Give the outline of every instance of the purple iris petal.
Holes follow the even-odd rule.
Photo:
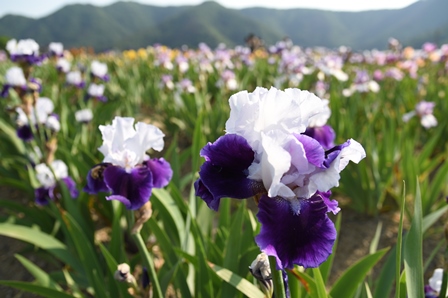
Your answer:
[[[35,190],[35,201],[37,205],[46,205],[48,204],[49,194],[49,189],[47,188],[41,187],[36,189]]]
[[[87,184],[84,188],[83,191],[88,193],[91,194],[96,194],[99,192],[109,192],[109,189],[104,181],[104,177],[103,173],[106,168],[112,164],[109,163],[103,163],[95,166],[88,172],[87,177]]]
[[[163,158],[155,158],[149,160],[145,162],[146,166],[148,167],[152,174],[152,187],[159,188],[165,187],[170,181],[172,177],[173,172],[169,163]]]
[[[340,145],[335,146],[329,150],[328,149],[325,153],[325,160],[323,164],[323,165],[325,168],[329,168],[331,164],[336,158],[339,155],[343,148],[348,147],[350,144],[350,140],[347,141]]]
[[[327,212],[332,212],[333,214],[337,214],[340,210],[340,208],[338,206],[338,201],[336,200],[330,200],[331,192],[332,191],[328,191],[326,192],[320,192],[321,195],[324,202],[328,209]]]
[[[302,135],[298,134],[300,135],[295,135],[298,140],[303,145],[308,162],[317,167],[321,167],[324,160],[325,154],[324,149],[320,143],[316,140],[306,135]]]
[[[207,161],[202,165],[199,173],[200,177],[195,183],[196,195],[201,197],[212,210],[218,210],[220,198],[229,197],[240,199],[247,198],[259,193],[262,188],[261,183],[248,179],[248,168],[254,160],[254,152],[243,137],[233,134],[229,134],[221,137],[213,143],[209,143],[201,150],[201,154]]]
[[[132,169],[130,173],[126,172],[126,170],[117,166],[111,165],[104,170],[104,181],[109,189],[112,191],[112,195],[106,198],[109,200],[118,200],[124,204],[128,210],[136,210],[143,206],[149,199],[151,195],[153,184],[152,185],[153,176],[149,168],[145,166],[140,166]]]
[[[0,94],[1,97],[5,98],[9,96],[9,90],[12,86],[8,84],[5,84],[2,89],[1,93]]]
[[[71,177],[67,177],[60,179],[64,182],[68,189],[71,197],[73,198],[77,198],[79,194],[79,192],[76,187],[76,183],[74,181]]]
[[[30,126],[28,125],[24,125],[17,128],[17,136],[21,139],[25,141],[31,141],[33,138],[33,134]]]
[[[293,268],[294,264],[300,265],[306,268],[313,268],[318,266],[326,260],[332,252],[333,245],[336,238],[336,231],[334,225],[326,214],[328,209],[320,193],[317,193],[308,199],[300,199],[300,213],[296,214],[292,211],[289,201],[278,197],[274,198],[263,196],[258,204],[259,210],[257,216],[262,225],[260,233],[256,238],[256,241],[261,250],[267,254],[277,257],[277,269]]]
[[[328,125],[325,125],[321,127],[311,127],[307,128],[304,134],[309,136],[313,138],[319,142],[324,148],[325,149],[329,149],[333,147],[334,145],[334,141],[336,136],[334,131],[332,127]]]

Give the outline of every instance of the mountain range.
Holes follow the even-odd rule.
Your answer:
[[[98,51],[113,49],[134,49],[158,43],[173,47],[185,45],[196,47],[201,41],[213,47],[222,42],[229,46],[244,44],[245,37],[252,33],[262,38],[268,46],[287,36],[296,44],[303,46],[321,46],[333,48],[344,45],[356,50],[373,49],[386,49],[388,38],[393,37],[401,41],[403,45],[419,47],[425,42],[448,43],[448,0],[420,0],[409,6],[401,9],[354,12],[342,12],[308,9],[275,9],[256,7],[237,10],[224,7],[214,1],[207,1],[196,6],[172,6],[164,7],[141,4],[136,2],[117,2],[108,6],[101,7],[85,4],[68,5],[47,16],[36,19],[15,15],[6,15],[0,19],[0,35],[18,39],[32,38],[45,48],[52,41],[62,42],[66,48],[77,47],[91,47]]]

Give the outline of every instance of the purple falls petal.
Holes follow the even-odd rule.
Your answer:
[[[336,200],[332,200],[330,199],[331,193],[331,191],[326,191],[328,192],[320,192],[320,196],[321,195],[324,202],[328,209],[327,212],[331,212],[334,214],[336,214],[341,210],[338,206],[338,201]]]
[[[143,206],[147,202],[148,202],[152,192],[152,174],[148,167],[143,165],[132,169],[130,173],[126,172],[126,170],[117,166],[111,165],[104,170],[104,181],[109,189],[112,191],[112,195],[106,199],[111,200],[115,199],[125,204],[126,208],[132,210],[136,210]]]
[[[21,139],[25,141],[30,141],[33,139],[33,135],[31,127],[28,125],[24,125],[17,128],[17,136]]]
[[[7,84],[5,84],[2,89],[1,93],[0,94],[1,97],[5,98],[9,96],[9,90],[11,87],[11,85]]]
[[[336,135],[332,127],[328,125],[325,125],[321,127],[311,127],[307,128],[304,134],[309,136],[313,138],[319,142],[325,149],[329,149],[333,147],[334,146],[334,142]]]
[[[88,172],[87,177],[87,184],[84,188],[83,191],[90,194],[96,194],[99,192],[109,192],[110,190],[107,186],[104,180],[104,171],[107,167],[112,165],[109,163],[102,163],[95,166]]]
[[[173,172],[169,163],[163,158],[155,158],[147,161],[145,161],[146,166],[148,167],[152,174],[152,186],[156,188],[162,188],[166,186],[170,181],[172,177],[173,173]]]
[[[308,268],[313,268],[317,267],[326,260],[332,252],[333,245],[336,238],[336,231],[333,223],[326,214],[328,209],[323,200],[321,195],[317,193],[309,199],[300,199],[300,214],[293,213],[289,201],[278,197],[274,198],[263,196],[258,204],[259,210],[257,216],[262,225],[260,233],[255,240],[262,251],[269,255],[275,256],[277,260],[277,269],[293,268],[295,264]]]
[[[218,209],[220,198],[227,197],[242,199],[250,197],[258,193],[263,189],[261,183],[248,179],[248,168],[254,160],[254,152],[243,137],[233,134],[229,134],[221,137],[214,143],[209,143],[201,150],[201,154],[207,161],[202,165],[199,173],[200,177],[195,183],[196,195],[202,198],[210,208],[216,211]]]
[[[73,198],[77,198],[79,194],[79,192],[77,188],[76,189],[76,184],[74,180],[70,177],[66,177],[61,179],[63,183],[67,186],[67,188],[69,191],[71,197]]]
[[[45,205],[46,205],[50,202],[48,200],[50,199],[49,194],[49,189],[47,188],[42,187],[35,189],[35,203],[42,206]]]

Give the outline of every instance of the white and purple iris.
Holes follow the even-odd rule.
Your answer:
[[[93,62],[92,60],[91,66],[90,73],[93,78],[98,78],[102,80],[107,82],[110,78],[108,74],[107,75],[108,69],[107,64],[94,60]]]
[[[33,130],[32,126],[36,127],[36,129],[39,129],[39,125],[43,125],[51,131],[49,132],[57,132],[60,130],[60,126],[59,117],[53,113],[54,105],[51,99],[44,97],[39,97],[36,101],[36,103],[28,116],[25,112],[21,107],[16,108],[17,116],[16,122],[18,126],[17,131],[18,137],[25,141],[29,141],[33,139]]]
[[[27,63],[31,65],[40,63],[42,61],[42,57],[39,54],[39,45],[32,39],[25,39],[17,41],[16,39],[12,39],[7,42],[6,48],[10,55],[10,59],[14,62],[23,62]]]
[[[51,170],[46,164],[42,163],[35,166],[36,177],[40,184],[39,188],[35,189],[35,198],[36,204],[40,205],[44,205],[48,204],[49,200],[54,200],[59,198],[58,192],[55,190],[57,186],[58,181],[64,182],[67,187],[72,198],[76,198],[78,195],[78,191],[76,188],[76,184],[73,180],[68,174],[68,170],[67,166],[63,161],[59,160],[54,160],[51,164]]]
[[[152,125],[139,122],[134,126],[134,118],[126,117],[117,117],[113,120],[111,125],[101,126],[99,128],[102,134],[103,144],[98,150],[104,155],[104,159],[102,163],[92,168],[87,175],[87,185],[84,189],[87,193],[94,194],[101,192],[111,192],[110,196],[105,198],[109,200],[117,200],[124,204],[127,209],[134,210],[138,209],[148,202],[152,192],[152,188],[161,188],[167,185],[171,179],[172,175],[172,170],[169,163],[163,158],[150,158],[145,152],[152,148],[157,151],[162,151],[164,144],[163,139],[164,135],[160,129]]]
[[[88,88],[86,96],[86,99],[91,98],[93,98],[102,102],[107,102],[107,97],[105,96],[104,95],[105,86],[103,84],[99,84],[91,83]]]
[[[327,217],[327,212],[337,213],[339,209],[336,201],[330,200],[330,189],[339,183],[339,174],[346,166],[350,160],[357,163],[365,156],[365,151],[359,143],[351,139],[342,144],[326,150],[316,139],[304,134],[312,118],[328,112],[323,101],[312,93],[295,89],[278,90],[273,87],[269,90],[259,87],[252,93],[242,91],[231,96],[229,101],[231,109],[230,117],[226,124],[226,134],[213,143],[208,143],[201,151],[201,155],[206,159],[199,172],[200,177],[195,183],[196,194],[202,198],[212,210],[218,210],[221,199],[227,197],[242,199],[256,195],[260,196],[258,218],[262,225],[260,233],[255,240],[262,251],[277,258],[277,269],[292,268],[295,264],[307,267],[316,267],[326,260],[331,253],[336,236],[336,231],[333,222]]]

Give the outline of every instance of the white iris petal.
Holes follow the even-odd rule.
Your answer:
[[[159,151],[163,150],[164,143],[163,139],[164,135],[160,129],[152,125],[138,122],[134,129],[134,118],[126,117],[117,117],[112,121],[112,125],[100,126],[99,128],[102,134],[103,140],[103,145],[98,149],[105,157],[103,162],[108,162],[125,168],[128,172],[137,165],[141,163],[147,158],[146,151],[152,148],[153,149]]]

